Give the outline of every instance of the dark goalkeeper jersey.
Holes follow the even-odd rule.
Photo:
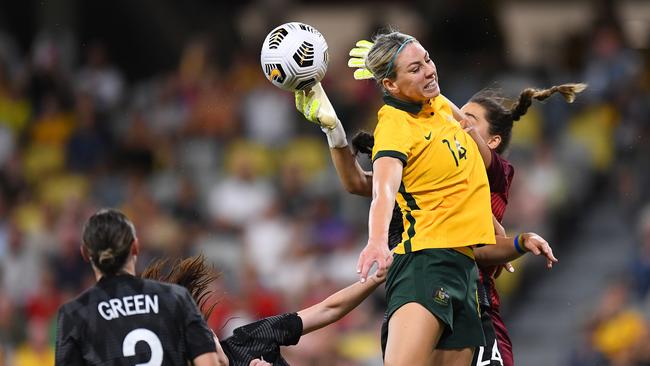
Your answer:
[[[116,276],[104,277],[94,286],[60,308],[58,312],[56,346],[56,365],[66,366],[77,365],[130,365],[142,364],[153,365],[186,366],[187,362],[204,353],[215,352],[216,348],[213,336],[188,291],[180,286],[142,279],[126,274],[121,274]]]
[[[229,360],[231,366],[248,366],[251,360],[256,359],[262,359],[276,366],[284,366],[289,364],[282,357],[280,353],[280,346],[287,346],[297,344],[302,334],[303,328],[302,319],[295,313],[288,313],[262,319],[253,323],[235,329],[232,336],[221,341],[220,343]]]

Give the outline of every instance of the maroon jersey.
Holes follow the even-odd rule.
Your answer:
[[[514,169],[512,165],[493,150],[492,151],[492,159],[490,167],[487,170],[487,174],[490,186],[492,212],[500,223],[503,219],[508,200],[508,195],[510,187],[514,174]]]
[[[486,347],[479,347],[474,354],[473,366],[514,366],[512,346],[507,330],[499,313],[500,299],[495,284],[493,276],[496,266],[480,267],[478,294],[482,309],[482,318],[485,337],[487,342]],[[502,221],[508,201],[508,194],[514,174],[514,167],[492,149],[492,160],[487,172],[491,193],[491,200],[492,212],[499,222]]]
[[[486,170],[490,186],[492,212],[500,223],[503,219],[508,200],[508,196],[511,183],[514,176],[514,168],[508,161],[492,150],[492,159],[490,167]],[[500,300],[492,276],[497,266],[482,267],[480,273],[480,282],[484,285],[486,300],[489,301],[489,305],[498,309],[500,305]]]

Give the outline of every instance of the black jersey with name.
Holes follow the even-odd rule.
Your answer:
[[[126,274],[121,274],[114,276],[102,277],[97,284],[60,308],[58,314],[56,344],[56,365],[132,365],[141,364],[161,366],[186,366],[187,362],[202,354],[216,351],[213,335],[203,318],[189,292],[181,286],[142,279]]]

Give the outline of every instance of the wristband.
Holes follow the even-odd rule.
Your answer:
[[[335,127],[331,129],[324,127],[321,128],[327,137],[328,144],[330,148],[342,148],[348,146],[348,144],[345,131],[340,121],[337,119]]]
[[[514,239],[514,245],[515,249],[518,253],[523,255],[524,254],[526,253],[526,250],[521,248],[519,242],[520,237],[524,234],[518,234]],[[522,243],[523,245],[523,241],[522,239]]]

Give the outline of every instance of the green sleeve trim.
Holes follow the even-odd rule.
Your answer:
[[[392,150],[381,150],[383,151],[379,151],[374,155],[373,160],[373,162],[382,157],[390,157],[395,158],[401,161],[404,167],[405,166],[407,165],[407,155],[401,152]]]

